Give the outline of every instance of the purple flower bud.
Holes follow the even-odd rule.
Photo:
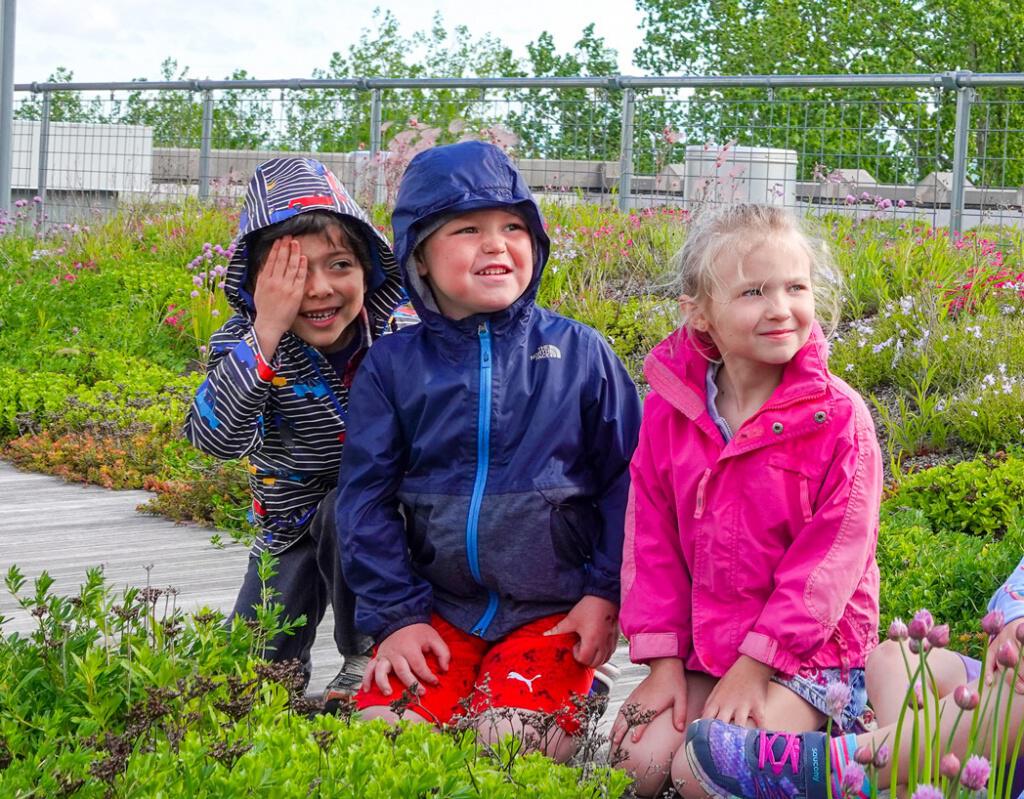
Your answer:
[[[911,636],[910,640],[908,642],[908,648],[912,654],[919,655],[922,651],[927,652],[930,650],[931,646],[926,637],[922,640],[916,639]]]
[[[927,640],[934,648],[943,648],[949,645],[950,637],[950,629],[948,625],[942,624],[934,627],[927,633]]]
[[[883,744],[875,753],[873,763],[876,768],[883,768],[888,765],[891,757],[891,748],[887,745]]]
[[[845,198],[846,204],[854,204],[858,201],[856,197],[852,194],[848,194]]]
[[[199,297],[201,293],[197,290],[193,290],[190,294],[191,298],[195,299]]]
[[[908,633],[910,638],[920,640],[925,637],[934,624],[932,616],[925,608],[917,612],[908,626]]]
[[[980,790],[985,787],[990,773],[990,765],[988,760],[982,756],[974,755],[968,759],[963,768],[960,778],[961,785],[969,790]]]
[[[888,629],[888,639],[895,641],[902,641],[907,639],[908,635],[908,628],[901,618],[894,618]]]
[[[825,707],[828,714],[834,719],[841,717],[843,712],[851,699],[851,688],[849,684],[837,681],[827,683],[825,695]]]
[[[1009,641],[1004,641],[998,648],[996,652],[996,660],[999,665],[1005,668],[1014,668],[1017,664],[1019,655],[1016,647]]]
[[[906,207],[906,201],[900,198],[897,202],[897,206],[898,208],[902,208]]]
[[[943,799],[943,794],[938,788],[926,783],[921,783],[911,796],[911,799]]]
[[[1017,626],[1014,632],[1015,637],[1018,643],[1024,644],[1024,624],[1022,624]]]
[[[967,711],[971,711],[975,709],[979,703],[980,699],[979,695],[973,687],[966,685],[960,685],[954,691],[953,695],[955,704],[960,708]]]
[[[954,780],[959,776],[961,764],[959,759],[954,753],[950,752],[943,756],[940,762],[940,775],[945,778],[950,780]]]
[[[1004,614],[999,610],[994,610],[987,613],[981,620],[981,626],[984,632],[991,637],[997,636],[1004,626]]]
[[[874,754],[870,746],[868,745],[861,745],[854,751],[854,761],[863,766],[869,765],[873,762]]]
[[[840,789],[842,797],[854,797],[858,796],[863,786],[865,779],[865,774],[864,770],[860,764],[854,762],[848,764],[842,776]]]

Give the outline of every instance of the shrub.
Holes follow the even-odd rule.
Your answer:
[[[936,530],[956,531],[993,539],[1001,537],[1017,525],[1024,514],[1024,459],[1019,454],[998,453],[951,465],[938,466],[903,478],[897,495],[885,503],[890,507],[906,507],[920,510],[929,526]]]
[[[58,597],[51,592],[52,580],[44,573],[28,593],[20,572],[13,566],[6,575],[8,589],[37,625],[33,633],[0,637],[0,796],[146,797],[171,795],[215,798],[263,796],[458,797],[542,797],[619,797],[629,784],[624,773],[602,768],[579,769],[559,766],[538,755],[524,755],[513,742],[491,750],[478,749],[470,733],[435,734],[425,724],[392,729],[379,722],[367,725],[351,717],[318,715],[319,705],[302,698],[304,680],[298,663],[268,664],[260,659],[262,641],[285,629],[278,622],[281,607],[265,602],[255,629],[239,620],[226,628],[221,615],[206,610],[187,616],[176,609],[173,589],[132,588],[117,596],[110,592],[99,569],[91,570],[76,597]],[[267,556],[260,566],[264,580],[273,572]]]

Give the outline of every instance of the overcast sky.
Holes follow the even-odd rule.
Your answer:
[[[332,51],[346,52],[358,39],[360,30],[371,26],[374,5],[393,11],[405,36],[429,27],[434,11],[441,11],[447,30],[464,23],[476,37],[490,32],[512,48],[516,56],[525,58],[525,46],[546,29],[553,35],[559,53],[571,49],[586,24],[594,21],[596,33],[618,52],[620,74],[639,74],[631,55],[642,39],[638,27],[641,18],[632,0],[588,0],[584,3],[552,0],[506,0],[489,9],[481,0],[392,0],[376,3],[330,0],[304,4],[295,0],[245,0],[185,0],[140,2],[136,0],[22,0],[17,4],[15,83],[43,81],[60,65],[72,70],[78,81],[123,81],[141,77],[159,79],[162,59],[172,57],[195,78],[224,79],[236,68],[244,68],[254,77],[269,79],[310,77],[314,68],[327,68]]]

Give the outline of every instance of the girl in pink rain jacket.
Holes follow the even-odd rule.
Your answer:
[[[634,661],[651,665],[651,673],[633,692],[613,726],[612,737],[643,796],[661,793],[669,777],[683,796],[702,796],[681,750],[686,723],[700,717],[785,730],[816,729],[831,715],[842,728],[855,728],[865,702],[863,665],[878,640],[878,571],[875,558],[882,476],[880,452],[868,408],[856,392],[828,371],[828,344],[815,316],[830,268],[826,249],[802,232],[796,220],[778,208],[746,205],[706,212],[694,222],[680,257],[685,325],[656,347],[644,364],[649,385],[639,443],[633,459],[623,561],[621,622]]]

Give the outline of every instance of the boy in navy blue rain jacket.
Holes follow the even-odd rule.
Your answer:
[[[403,296],[397,263],[388,244],[330,171],[312,158],[273,159],[258,166],[249,184],[233,254],[225,278],[224,292],[236,313],[211,337],[208,373],[190,408],[184,431],[196,447],[221,459],[249,457],[253,516],[260,528],[233,614],[252,618],[261,599],[261,582],[257,573],[258,553],[268,549],[278,560],[276,574],[270,583],[290,620],[304,614],[308,622],[292,636],[281,635],[268,643],[274,660],[299,658],[308,670],[311,645],[329,598],[335,614],[335,642],[346,659],[345,669],[329,687],[327,696],[356,687],[362,675],[350,673],[370,644],[353,626],[354,599],[341,578],[334,531],[333,495],[346,429],[348,390],[355,370],[371,342],[389,329],[392,311]]]
[[[638,437],[640,406],[634,385],[606,342],[593,329],[535,305],[535,297],[550,247],[538,206],[505,153],[490,144],[467,142],[428,150],[413,159],[402,181],[393,218],[397,257],[421,323],[381,340],[369,352],[351,390],[352,427],[343,460],[336,509],[343,569],[356,598],[356,624],[379,643],[356,701],[366,716],[394,718],[387,706],[409,686],[419,694],[410,708],[420,720],[447,724],[466,699],[474,711],[498,708],[557,713],[561,733],[543,748],[560,759],[571,753],[579,723],[571,708],[571,694],[587,694],[595,668],[610,657],[616,644],[620,567],[629,460]],[[513,728],[491,715],[484,734],[500,736]]]

